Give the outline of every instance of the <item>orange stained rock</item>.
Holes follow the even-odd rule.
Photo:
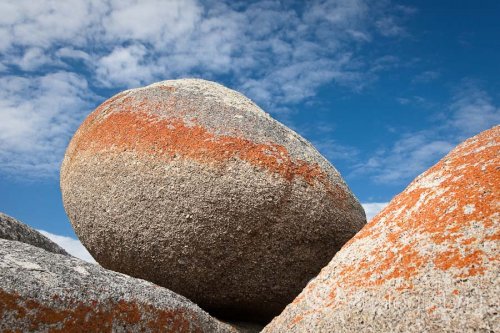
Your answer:
[[[86,151],[93,153],[98,153],[108,151],[124,151],[131,150],[142,155],[170,159],[178,157],[191,159],[204,163],[223,163],[236,157],[260,168],[264,168],[283,177],[289,181],[296,177],[302,177],[308,184],[313,184],[315,180],[326,184],[326,175],[317,164],[310,164],[302,160],[294,160],[284,146],[273,143],[256,143],[246,139],[232,136],[212,134],[204,127],[195,123],[186,124],[185,120],[178,118],[162,118],[149,114],[148,110],[163,107],[150,102],[142,101],[133,105],[131,97],[127,97],[115,106],[114,101],[121,96],[116,96],[104,103],[92,114],[85,121],[75,137],[75,148],[70,158],[76,153]],[[120,112],[113,112],[115,108]]]
[[[298,315],[291,321],[291,325],[295,325],[296,324],[302,320],[303,320],[303,316],[302,315]]]
[[[462,256],[459,249],[455,248],[451,250],[440,253],[434,261],[435,266],[442,270],[448,270],[453,267],[454,268],[458,268],[463,272],[458,275],[464,278],[470,276],[472,276],[484,273],[484,267],[482,267],[483,259],[485,256],[484,252],[480,250],[476,250],[469,254]]]
[[[498,255],[493,256],[478,248],[485,242],[498,240],[500,202],[500,125],[466,141],[455,149],[446,157],[419,177],[403,192],[391,201],[388,207],[371,221],[352,239],[338,253],[349,252],[349,248],[366,248],[366,244],[376,244],[362,259],[347,263],[343,261],[337,262],[336,273],[332,278],[323,282],[330,286],[333,300],[324,300],[322,305],[336,307],[339,303],[333,291],[338,290],[348,293],[361,289],[375,288],[392,280],[396,282],[395,292],[414,288],[413,279],[426,270],[439,270],[457,279],[485,274],[485,264],[489,261],[500,261]],[[300,303],[315,291],[315,284],[307,287],[294,304]],[[438,185],[425,185],[421,183],[427,178],[441,180]],[[471,230],[480,230],[475,234],[469,237]]]
[[[25,299],[14,293],[6,292],[0,288],[0,319],[8,315],[13,315],[24,323],[30,323],[30,331],[37,331],[48,327],[48,332],[52,333],[61,332],[70,333],[75,332],[112,332],[113,323],[121,323],[149,328],[154,332],[162,331],[169,332],[194,332],[202,332],[201,328],[190,320],[193,315],[181,309],[171,310],[161,310],[149,305],[123,301],[100,303],[94,301],[90,306],[77,301],[65,300],[64,309],[50,307],[35,300]]]
[[[310,311],[307,311],[302,314],[300,314],[294,317],[290,323],[289,322],[288,327],[289,329],[296,325],[296,324],[300,322],[304,319],[309,315],[314,313],[316,311],[312,310],[308,310]]]

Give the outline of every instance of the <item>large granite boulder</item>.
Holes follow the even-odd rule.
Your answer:
[[[51,253],[37,247],[15,241],[0,239],[0,332],[8,332],[186,332],[236,332],[233,328],[216,320],[187,299],[168,290],[145,281],[107,270],[97,265],[86,262],[76,258]]]
[[[365,223],[364,211],[337,172],[311,145],[296,133],[274,120],[243,95],[212,82],[192,79],[159,82],[144,88],[125,91],[104,102],[81,125],[68,147],[61,170],[61,185],[65,209],[79,238],[96,260],[104,267],[148,280],[186,296],[204,308],[225,317],[269,320],[283,309],[306,284]]]
[[[60,254],[69,255],[65,250],[36,230],[21,222],[5,214],[0,212],[0,239],[4,239],[17,241],[33,245],[54,253]]]
[[[500,254],[499,250],[500,224],[500,125],[463,142],[438,163],[417,178],[349,242],[287,308],[264,329],[266,333],[284,332],[500,332]]]

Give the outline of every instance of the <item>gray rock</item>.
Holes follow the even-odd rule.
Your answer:
[[[291,332],[500,332],[500,251],[499,247],[500,215],[500,125],[463,142],[438,163],[417,178],[347,244],[290,305],[263,330],[267,333]]]
[[[61,171],[61,186],[65,209],[77,234],[94,258],[104,267],[148,280],[184,295],[212,313],[235,320],[269,320],[281,311],[306,284],[366,222],[363,209],[335,169],[302,137],[273,119],[243,95],[215,83],[202,80],[186,79],[158,83],[142,88],[125,91],[105,102],[86,119],[73,138],[67,150]]]
[[[234,328],[218,321],[184,297],[149,282],[107,270],[97,265],[91,264],[76,258],[51,253],[37,247],[22,243],[1,239],[0,244],[0,331],[63,332],[237,332]]]
[[[5,214],[0,212],[0,239],[4,239],[17,241],[33,245],[54,253],[68,255],[70,255],[58,245],[34,229],[23,223]]]

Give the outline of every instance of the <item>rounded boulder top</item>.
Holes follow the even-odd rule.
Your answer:
[[[104,267],[151,281],[186,296],[207,310],[230,319],[268,320],[282,310],[306,284],[366,222],[363,209],[333,166],[309,143],[293,131],[273,119],[245,96],[216,83],[197,79],[183,79],[162,82],[120,93],[100,105],[83,123],[69,144],[61,170],[61,186],[65,209],[77,234],[94,258]]]
[[[65,250],[42,234],[38,231],[23,223],[5,214],[0,212],[0,239],[4,239],[13,241],[17,241],[32,245],[57,254],[70,255]]]
[[[335,257],[289,306],[265,328],[264,332],[457,332],[489,332],[498,331],[500,324],[498,313],[500,301],[500,254],[498,246],[500,237],[500,125],[463,142],[439,162],[416,179],[337,253]]]

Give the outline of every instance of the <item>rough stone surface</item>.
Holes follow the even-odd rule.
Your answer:
[[[61,171],[61,184],[64,206],[77,234],[94,258],[104,267],[148,280],[186,296],[204,308],[224,317],[248,320],[254,318],[269,320],[283,309],[351,237],[366,223],[363,209],[334,168],[306,141],[297,134],[274,120],[243,95],[212,82],[191,79],[162,82],[121,93],[103,103],[86,119],[73,138],[67,150]]]
[[[334,258],[289,306],[265,328],[264,332],[492,332],[500,332],[500,255],[498,246],[500,237],[500,125],[462,143],[438,163],[417,178],[338,252]]]
[[[76,258],[51,253],[37,247],[22,243],[1,239],[0,244],[0,332],[167,332],[237,332],[234,328],[216,320],[184,297],[149,282],[107,270],[97,265],[91,264]]]
[[[17,241],[33,245],[54,253],[60,254],[69,255],[64,249],[37,231],[25,224],[5,214],[0,212],[0,239],[4,239]]]

